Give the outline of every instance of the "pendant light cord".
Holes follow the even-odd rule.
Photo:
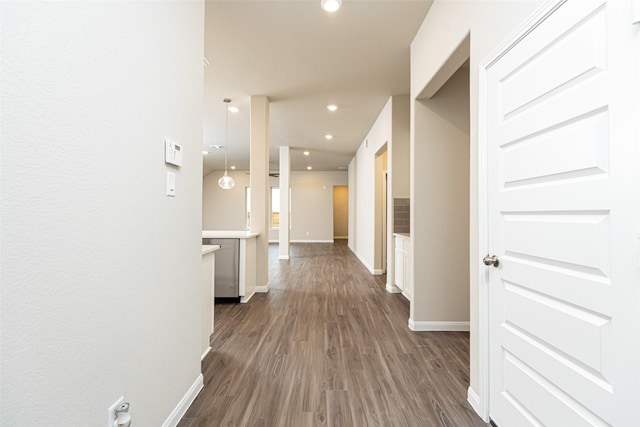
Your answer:
[[[225,104],[225,171],[224,175],[226,176],[228,172],[227,163],[228,165],[228,112],[229,110],[228,105],[231,100],[227,98],[226,97],[223,101]]]
[[[235,181],[228,174],[228,115],[229,109],[228,104],[232,101],[229,99],[224,97],[223,101],[226,105],[225,118],[225,146],[224,144],[225,155],[224,159],[225,163],[225,170],[224,174],[218,181],[218,185],[224,190],[228,190],[232,189],[235,185]]]

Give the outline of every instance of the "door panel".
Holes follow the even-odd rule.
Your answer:
[[[638,33],[629,22],[630,1],[566,2],[559,7],[487,69],[487,100],[489,248],[501,261],[497,268],[490,267],[490,416],[500,426],[640,426],[640,345],[638,242],[638,168]]]

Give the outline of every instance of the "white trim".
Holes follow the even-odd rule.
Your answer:
[[[488,212],[488,154],[486,129],[487,111],[487,96],[486,92],[487,76],[487,67],[489,63],[485,61],[479,67],[478,83],[479,87],[478,110],[478,236],[478,247],[477,256],[481,257],[489,253],[488,224],[489,217]],[[489,282],[487,267],[478,259],[478,269],[476,273],[478,277],[478,383],[477,405],[471,405],[478,415],[484,420],[489,418],[490,397],[489,382],[489,308]]]
[[[478,415],[481,411],[480,401],[479,397],[476,392],[471,388],[473,387],[468,387],[467,398],[467,400],[470,405],[474,410]],[[490,420],[488,418],[486,419],[482,418],[484,422],[489,423]]]
[[[372,272],[373,275],[383,275],[385,272],[385,270],[383,269],[374,269]]]
[[[469,331],[469,327],[470,325],[469,321],[415,321],[410,318],[408,322],[409,329],[413,331]]]
[[[240,303],[244,303],[242,304],[249,302],[250,299],[255,295],[255,291],[250,294],[251,295],[245,296],[241,296]]]
[[[333,240],[338,239],[348,239],[348,236],[334,236],[333,238],[335,239]]]
[[[210,345],[203,353],[201,356],[201,361],[205,360],[204,359],[209,353],[212,349]]]
[[[288,255],[279,255],[278,259],[281,260],[289,260],[290,258],[290,256]]]
[[[297,239],[299,240],[290,240],[290,243],[334,243],[334,240],[301,240]],[[269,240],[268,243],[272,243],[279,244],[279,240]],[[333,239],[348,239],[348,235],[343,237],[336,237]]]
[[[375,274],[373,269],[359,254],[352,250],[352,252],[356,257],[364,266],[371,274]]]
[[[482,257],[490,253],[489,228],[488,171],[487,103],[487,72],[495,63],[567,0],[549,0],[526,20],[490,54],[479,64],[478,81],[478,218],[478,256]],[[478,390],[479,394],[473,393],[477,398],[472,407],[484,421],[488,421],[490,417],[490,359],[489,286],[489,274],[482,262],[478,262],[478,310],[479,314],[478,333],[478,374],[479,379]]]
[[[386,285],[386,291],[389,293],[402,293],[403,291],[395,285],[388,283]]]
[[[406,289],[402,291],[402,295],[410,302],[412,301],[412,296]]]
[[[162,427],[176,427],[190,406],[204,387],[202,374],[200,374],[175,408],[162,425]]]
[[[255,289],[255,293],[267,293],[269,292],[270,284],[268,281],[267,284],[263,286],[256,286]]]

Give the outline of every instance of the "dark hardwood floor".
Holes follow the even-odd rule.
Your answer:
[[[384,276],[372,276],[359,262],[342,241],[335,244],[291,244],[291,261],[278,261],[278,246],[270,245],[270,293],[255,295],[248,304],[215,305],[215,332],[211,338],[212,351],[203,361],[205,387],[180,422],[179,427],[215,426],[486,426],[466,402],[468,382],[468,333],[454,332],[418,333],[408,330],[409,305],[402,295],[386,293]]]

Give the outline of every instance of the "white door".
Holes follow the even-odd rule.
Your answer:
[[[489,313],[490,417],[500,427],[545,426],[640,426],[640,281],[638,253],[639,181],[638,153],[639,135],[638,41],[640,28],[631,24],[631,0],[596,1],[568,1],[533,26],[531,30],[486,70],[489,248],[500,264],[489,268]]]

